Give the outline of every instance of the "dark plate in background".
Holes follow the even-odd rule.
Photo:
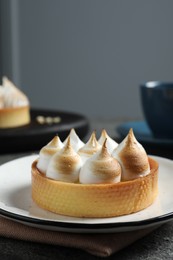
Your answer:
[[[86,117],[82,115],[74,113],[62,111],[49,110],[41,109],[31,109],[31,123],[27,125],[20,127],[16,128],[0,129],[0,153],[22,152],[27,151],[34,151],[38,150],[43,146],[49,142],[57,133],[62,141],[67,137],[71,128],[74,128],[81,139],[85,137],[88,132],[89,127],[89,123]],[[62,120],[58,123],[48,124],[39,124],[35,117],[40,116],[40,115],[46,117],[60,117]]]

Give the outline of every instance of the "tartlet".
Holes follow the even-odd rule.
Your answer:
[[[76,217],[82,217],[86,218],[88,217],[95,218],[112,217],[130,214],[146,208],[153,203],[158,193],[158,171],[159,165],[155,160],[147,156],[149,171],[142,176],[138,176],[134,179],[126,180],[125,181],[115,178],[115,182],[111,183],[107,183],[103,181],[103,183],[80,183],[80,176],[79,180],[74,182],[58,180],[62,173],[56,172],[57,167],[56,163],[67,149],[65,146],[61,152],[61,156],[58,155],[58,151],[56,155],[55,154],[49,164],[54,167],[56,179],[50,178],[44,173],[37,168],[39,158],[32,163],[32,197],[34,202],[40,207],[49,211],[59,214]],[[115,164],[116,171],[115,175],[120,174],[120,167],[122,170],[122,166],[120,162],[106,151],[106,141],[105,141],[100,151],[93,155],[81,167],[85,167],[86,171],[82,171],[87,174],[87,169],[90,171],[91,176],[98,176],[97,180],[99,181],[105,179],[107,169],[110,173],[109,165]],[[94,166],[101,165],[102,172]],[[69,137],[69,142],[66,146],[71,142]],[[79,164],[79,159],[77,163]],[[105,175],[103,179],[103,174]]]
[[[2,82],[2,86],[0,86],[0,128],[9,128],[18,127],[29,124],[30,122],[30,104],[28,99],[25,94],[18,89],[10,80],[5,77],[3,77]]]

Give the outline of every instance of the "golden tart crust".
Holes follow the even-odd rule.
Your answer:
[[[147,207],[153,203],[158,193],[158,163],[153,159],[149,157],[149,161],[151,170],[149,174],[143,177],[128,181],[111,184],[89,184],[69,183],[53,180],[48,178],[37,169],[37,161],[34,161],[32,165],[32,197],[35,203],[42,208],[55,213],[69,216],[80,217],[90,217],[94,218],[103,217],[110,217],[130,214],[141,210]]]
[[[30,123],[30,107],[28,106],[24,106],[20,107],[6,108],[0,109],[0,128],[9,128],[22,126]]]

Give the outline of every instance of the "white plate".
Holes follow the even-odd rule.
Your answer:
[[[0,167],[0,215],[22,223],[28,225],[45,229],[57,231],[72,232],[98,233],[101,232],[120,232],[134,230],[159,225],[172,219],[173,217],[173,161],[168,159],[152,156],[154,158],[158,161],[160,166],[159,171],[159,194],[155,202],[149,207],[139,212],[125,216],[109,218],[77,218],[58,215],[41,209],[32,201],[31,194],[31,164],[39,155],[32,155],[11,161],[1,166]]]

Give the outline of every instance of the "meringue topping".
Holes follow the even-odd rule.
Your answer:
[[[81,156],[83,163],[94,154],[97,152],[101,149],[101,145],[98,142],[96,138],[96,135],[95,130],[91,135],[87,143],[80,149],[79,148],[78,154]]]
[[[53,155],[62,149],[63,145],[64,146],[59,137],[60,136],[55,136],[49,143],[40,150],[39,157],[37,165],[37,167],[41,172],[46,173],[47,168],[50,160]]]
[[[3,77],[2,80],[2,86],[0,86],[0,101],[1,99],[0,106],[1,108],[16,107],[21,107],[29,105],[29,101],[26,95],[15,86],[7,77]],[[3,106],[2,103],[2,99],[3,101]]]
[[[121,167],[118,161],[110,155],[107,149],[106,144],[106,139],[105,141],[100,151],[99,151],[95,154],[89,159],[87,160],[81,169],[79,179],[80,183],[87,184],[91,184],[110,183],[115,183],[120,182],[121,176]]]
[[[123,141],[119,144],[117,148],[115,148],[112,154],[113,157],[117,159],[120,163],[122,168],[122,181],[131,180],[137,178],[142,177],[146,175],[150,172],[150,168],[148,160],[148,157],[145,150],[141,144],[137,141],[135,137],[132,129],[131,128],[128,134]]]
[[[81,167],[82,164],[80,156],[76,153],[72,146],[70,142],[71,141],[70,137],[68,137],[67,142],[63,149],[58,153],[54,154],[54,155],[51,159],[47,169],[46,176],[55,180],[66,182],[73,182],[71,183],[77,182],[79,178],[79,174]]]
[[[83,148],[84,144],[80,139],[76,133],[75,129],[73,129],[75,128],[71,129],[69,136],[65,139],[64,144],[65,146],[67,142],[69,137],[70,137],[70,141],[71,145],[75,151],[78,151],[82,146]]]
[[[118,143],[113,140],[107,133],[105,129],[103,129],[101,133],[101,135],[98,141],[99,144],[102,145],[103,145],[103,144],[107,138],[106,144],[108,152],[111,154],[114,149],[118,146]]]

